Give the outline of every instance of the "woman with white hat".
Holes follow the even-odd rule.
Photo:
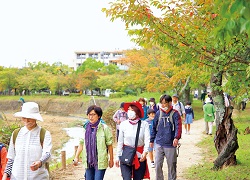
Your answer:
[[[204,116],[205,124],[205,128],[206,134],[212,135],[212,132],[213,122],[215,118],[214,114],[215,112],[214,106],[215,105],[211,104],[211,100],[209,97],[205,99],[205,105],[203,106]]]
[[[8,175],[14,180],[18,180],[37,179],[41,180],[45,179],[49,179],[49,175],[48,171],[45,167],[45,163],[48,161],[51,156],[52,141],[50,132],[46,130],[42,142],[41,141],[41,131],[44,129],[37,125],[37,121],[43,121],[43,119],[39,112],[39,107],[37,103],[33,102],[27,102],[23,104],[21,111],[14,114],[14,117],[20,117],[25,125],[16,131],[16,129],[12,134],[9,146],[7,158],[8,158],[8,162],[5,169],[4,175],[2,180],[6,180]]]

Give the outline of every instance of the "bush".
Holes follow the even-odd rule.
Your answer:
[[[7,147],[8,147],[12,133],[15,129],[19,128],[20,126],[17,122],[16,120],[14,123],[9,122],[5,115],[3,114],[5,113],[2,113],[1,120],[0,124],[2,124],[0,130],[0,134],[1,134],[0,138],[0,142],[4,143],[6,146]]]
[[[110,98],[120,98],[126,95],[124,92],[118,92],[110,94]]]

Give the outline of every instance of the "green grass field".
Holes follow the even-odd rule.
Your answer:
[[[186,174],[187,179],[194,180],[250,180],[250,150],[249,152],[250,146],[250,134],[246,135],[243,134],[246,127],[250,126],[250,108],[248,107],[245,111],[241,112],[235,109],[234,112],[233,118],[235,126],[238,128],[238,136],[237,134],[238,140],[239,148],[236,152],[237,164],[236,166],[227,167],[221,170],[217,171],[212,170],[213,165],[213,161],[217,158],[217,152],[214,146],[213,139],[210,137],[205,138],[198,146],[203,149],[204,157],[203,161],[199,165],[189,168]]]

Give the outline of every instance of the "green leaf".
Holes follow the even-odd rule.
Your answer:
[[[228,2],[224,4],[223,5],[221,9],[221,14],[224,16],[226,16],[230,3],[231,2]]]
[[[230,9],[230,11],[232,14],[236,12],[240,5],[241,7],[242,4],[240,0],[236,0],[232,5]]]
[[[235,26],[235,21],[231,19],[231,20],[228,21],[226,25],[227,29],[230,30],[234,28]]]

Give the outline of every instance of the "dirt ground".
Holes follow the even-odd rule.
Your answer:
[[[185,180],[185,179],[184,175],[187,168],[200,163],[202,159],[202,153],[200,148],[195,145],[199,142],[200,142],[205,135],[203,134],[204,128],[204,122],[203,120],[199,120],[194,122],[191,126],[191,133],[192,134],[188,135],[183,132],[182,138],[180,141],[181,145],[177,164],[177,179],[180,180]],[[57,169],[57,170],[52,172],[51,177],[51,179],[56,180],[80,180],[84,179],[84,169],[81,164],[78,166],[73,166],[72,164],[68,164],[66,169],[65,170],[61,169]],[[121,176],[120,169],[114,166],[113,168],[108,168],[106,171],[104,180],[111,180],[115,179],[118,180],[122,180]],[[155,175],[154,168],[149,167],[151,179],[153,180],[155,179]],[[163,179],[167,179],[167,168],[165,160],[164,163],[163,167],[165,178]],[[211,141],[213,137],[211,135]],[[54,135],[52,134],[53,139]],[[115,148],[114,151],[115,153]]]
[[[200,142],[205,135],[203,134],[204,128],[204,120],[199,120],[194,122],[191,126],[191,133],[192,134],[188,135],[183,132],[182,137],[180,141],[181,145],[177,162],[177,180],[185,180],[184,175],[187,168],[193,165],[200,163],[202,158],[202,153],[200,148],[195,145]],[[71,117],[67,117],[55,115],[50,115],[42,112],[42,116],[45,122],[38,122],[38,124],[44,127],[50,131],[52,136],[53,150],[51,151],[55,152],[54,150],[61,148],[63,143],[69,139],[66,132],[62,129],[68,127],[73,124],[75,125],[79,124],[79,118],[73,116]],[[73,166],[72,164],[68,164],[65,170],[59,168],[51,172],[51,179],[56,180],[79,180],[84,179],[84,169],[81,163],[79,166]],[[105,175],[105,180],[111,180],[115,179],[118,180],[122,180],[121,176],[120,169],[114,166],[113,168],[107,168]],[[154,168],[149,167],[151,179],[154,180],[155,176]],[[165,161],[163,167],[165,178],[167,180],[167,167]],[[6,117],[11,120],[15,120],[12,113],[6,115]],[[114,147],[114,154],[116,151]],[[211,140],[213,138],[211,135]]]

